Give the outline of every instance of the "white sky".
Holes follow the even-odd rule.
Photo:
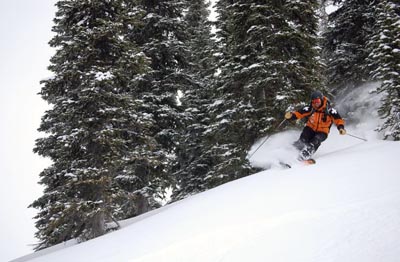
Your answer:
[[[33,235],[35,231],[33,217],[37,211],[33,209],[27,209],[28,205],[41,194],[41,188],[37,183],[39,179],[38,174],[47,165],[46,161],[33,153],[34,141],[40,136],[36,130],[47,104],[37,94],[40,90],[40,80],[50,75],[47,69],[52,52],[47,43],[52,37],[51,28],[55,10],[54,4],[57,0],[0,0],[0,124],[0,172],[1,176],[0,191],[0,205],[1,209],[0,222],[0,245],[2,249],[0,253],[0,261],[6,261],[33,251],[30,245],[36,242]]]
[[[216,1],[217,0],[211,0],[210,3],[211,1],[210,10],[210,15],[209,19],[212,21],[215,21],[216,20],[217,12],[216,14],[214,6]]]

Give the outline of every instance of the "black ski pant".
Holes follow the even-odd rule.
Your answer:
[[[305,159],[309,158],[314,154],[321,144],[327,138],[327,134],[322,132],[316,132],[311,128],[307,126],[305,126],[300,136],[299,140],[298,140],[293,144],[300,152],[299,160],[300,159]]]

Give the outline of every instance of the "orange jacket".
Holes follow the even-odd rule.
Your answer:
[[[301,119],[308,116],[308,120],[306,125],[311,128],[316,132],[322,132],[328,134],[333,122],[337,127],[339,129],[344,128],[345,121],[341,117],[337,111],[329,106],[329,102],[325,96],[324,98],[321,107],[315,110],[311,105],[305,107],[300,110],[293,112],[293,118],[297,119]]]

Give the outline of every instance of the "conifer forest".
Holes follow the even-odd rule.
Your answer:
[[[371,81],[381,82],[376,92],[385,93],[379,112],[385,123],[376,130],[385,133],[385,139],[400,140],[400,3],[396,0],[218,0],[212,3],[202,0],[58,0],[53,28],[54,36],[48,43],[55,51],[48,68],[53,76],[43,81],[40,96],[50,105],[42,117],[40,129],[42,136],[36,140],[34,152],[52,160],[51,164],[40,173],[40,184],[44,187],[43,195],[32,202],[31,207],[37,209],[36,222],[38,243],[36,250],[43,249],[73,238],[85,241],[119,228],[119,221],[136,216],[164,205],[259,171],[251,166],[247,157],[250,149],[257,139],[275,132],[285,112],[309,102],[311,91],[320,90],[333,101],[336,95]],[[217,14],[215,19],[209,20],[211,5]],[[327,6],[333,6],[334,10],[327,13]]]

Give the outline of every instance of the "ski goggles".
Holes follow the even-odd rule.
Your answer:
[[[320,98],[314,98],[316,99],[312,99],[312,104],[315,105],[320,105],[322,102]]]

